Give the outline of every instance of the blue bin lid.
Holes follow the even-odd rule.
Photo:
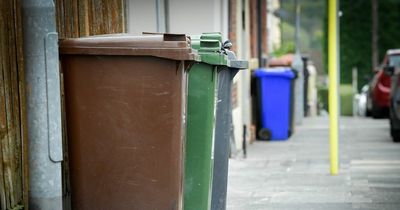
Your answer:
[[[259,77],[282,77],[290,79],[292,79],[296,76],[295,75],[291,68],[285,67],[276,67],[274,68],[260,68],[255,70],[254,72],[254,76]]]

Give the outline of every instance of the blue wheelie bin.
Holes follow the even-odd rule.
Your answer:
[[[269,68],[267,69],[263,68],[257,69],[253,74],[259,79],[260,85],[261,117],[261,127],[258,133],[259,138],[263,140],[285,140],[289,138],[290,134],[291,108],[292,102],[291,97],[292,85],[292,81],[295,77],[294,73],[290,68],[284,67],[280,67],[276,68]]]

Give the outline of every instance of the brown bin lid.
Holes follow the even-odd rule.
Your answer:
[[[147,56],[151,56],[177,60],[197,60],[197,55],[196,51],[191,49],[191,43],[189,38],[183,34],[157,34],[140,36],[136,36],[128,34],[111,34],[109,35],[103,35],[79,38],[63,39],[59,42],[60,50],[60,54],[63,55],[67,54],[82,55],[124,55]]]

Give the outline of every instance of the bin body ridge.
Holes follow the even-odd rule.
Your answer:
[[[210,203],[210,192],[212,180],[213,156],[213,152],[214,136],[213,136],[215,116],[215,92],[217,76],[216,67],[205,63],[197,63],[192,66],[189,73],[189,89],[187,109],[187,136],[185,166],[185,209],[209,209]]]

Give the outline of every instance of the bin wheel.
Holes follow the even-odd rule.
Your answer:
[[[263,140],[270,140],[271,138],[271,131],[269,129],[265,128],[261,128],[258,133],[260,139]]]

